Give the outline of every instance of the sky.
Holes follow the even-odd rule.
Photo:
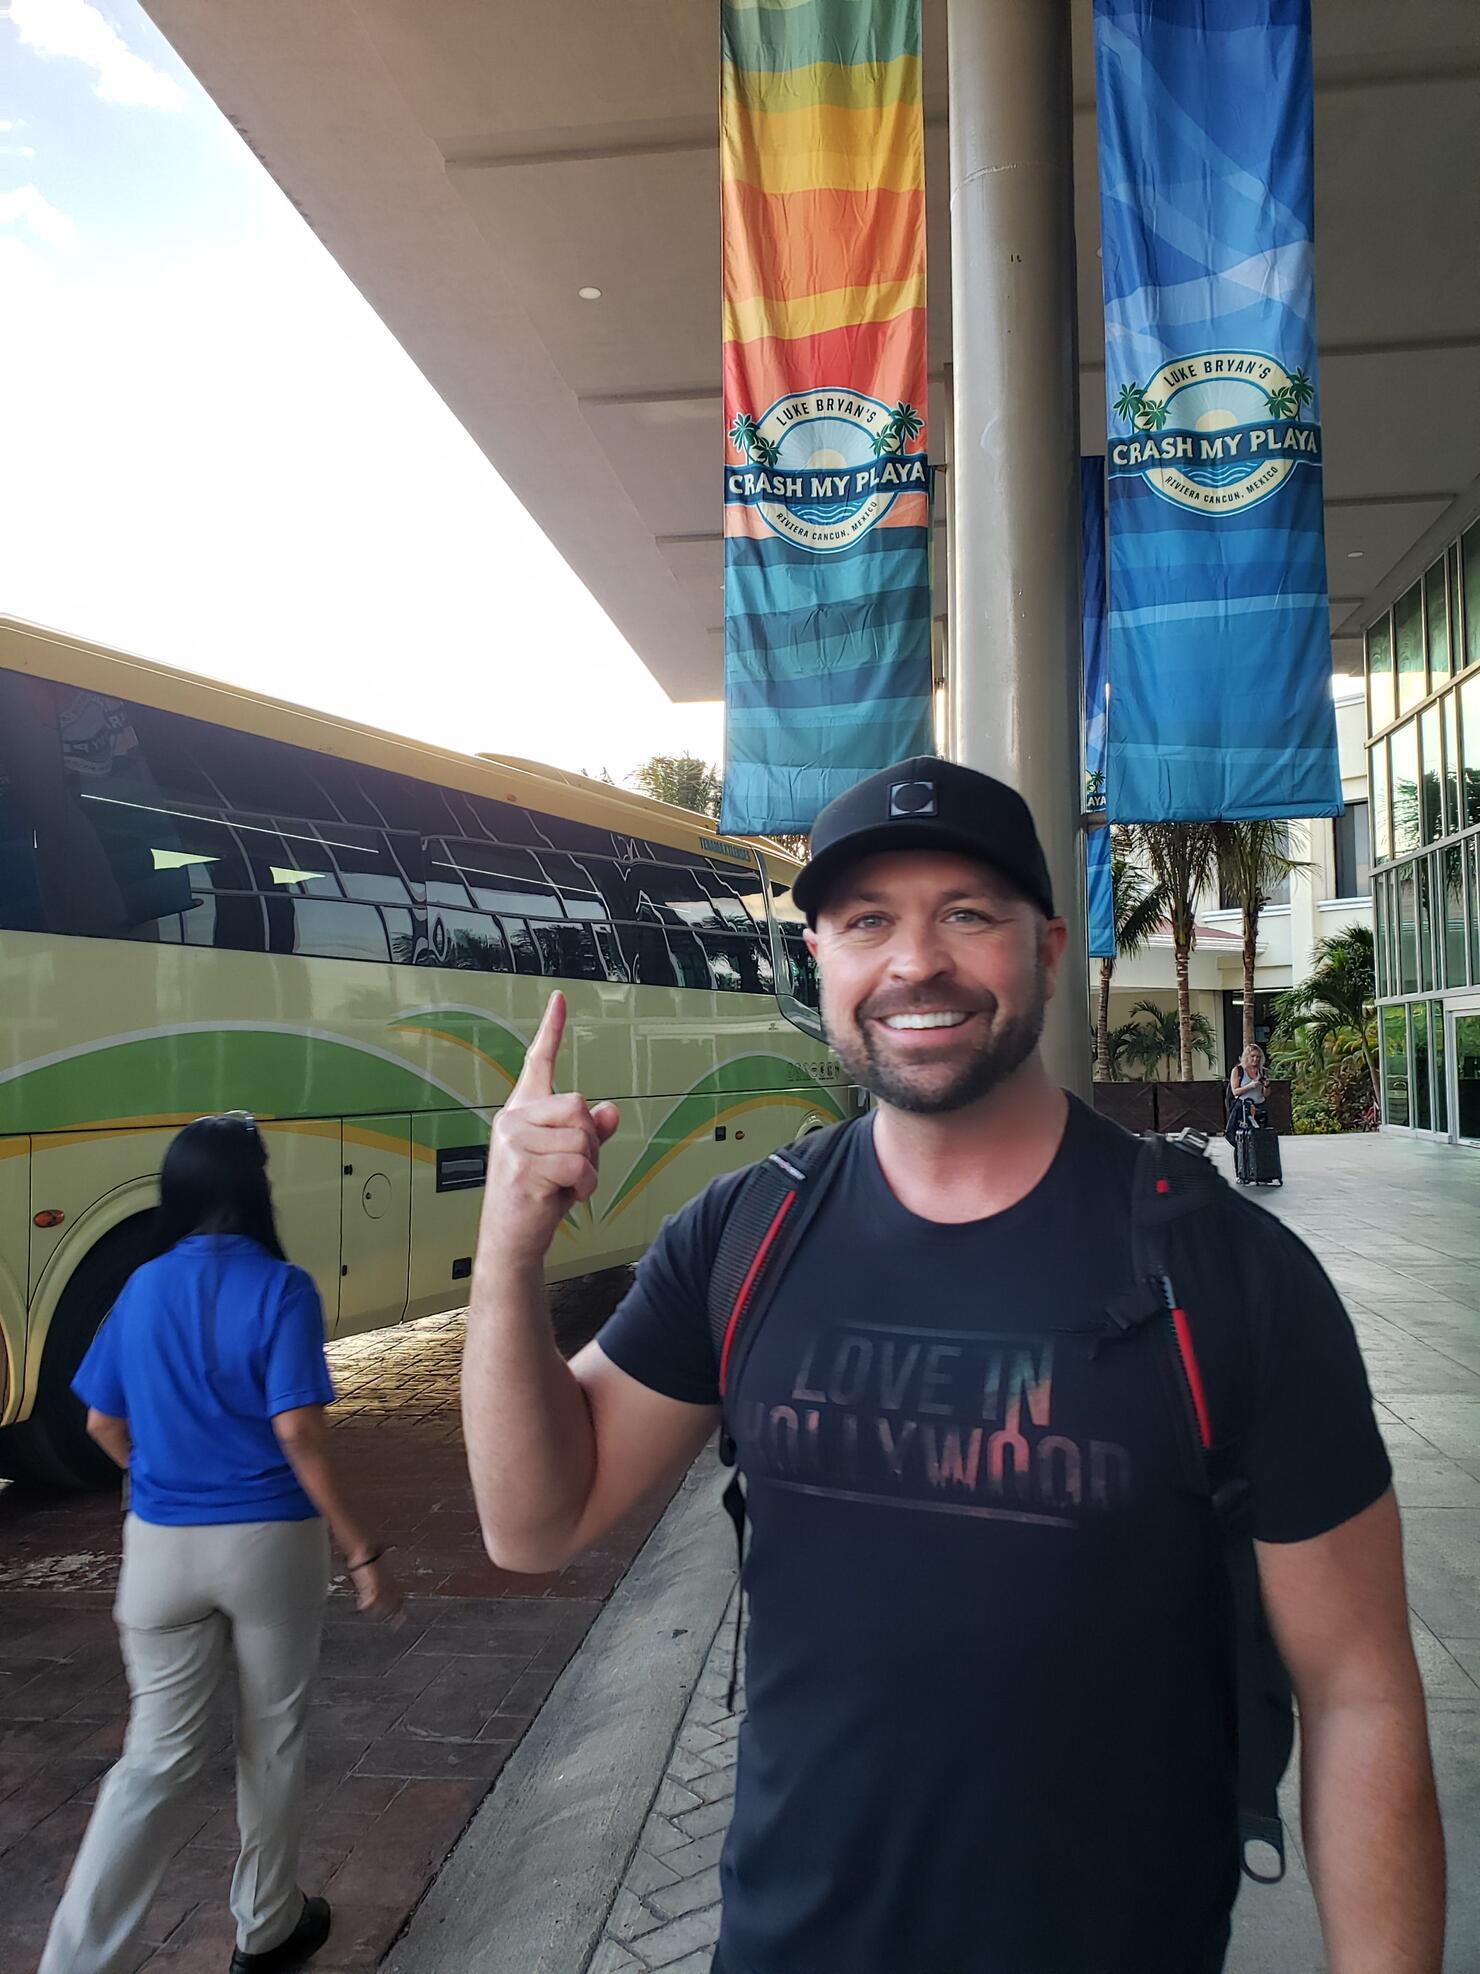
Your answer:
[[[717,704],[675,706],[133,0],[0,0],[0,612],[446,746],[520,754],[622,780],[649,754],[688,750],[718,762],[723,728]]]

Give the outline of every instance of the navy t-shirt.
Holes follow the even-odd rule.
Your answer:
[[[84,1403],[107,1415],[127,1419],[131,1441],[130,1508],[143,1521],[170,1526],[308,1519],[319,1513],[294,1477],[270,1423],[276,1414],[304,1406],[332,1404],[335,1394],[325,1358],[323,1314],[317,1290],[304,1270],[275,1258],[246,1236],[191,1236],[131,1275],[76,1373],[72,1388]]]
[[[745,1573],[751,1620],[735,1814],[722,1864],[726,1974],[1197,1974],[1220,1965],[1238,1876],[1229,1627],[1221,1543],[1206,1503],[1190,1488],[1159,1324],[1093,1349],[1106,1299],[1130,1285],[1129,1200],[1137,1141],[1072,1100],[1062,1145],[1041,1184],[1008,1210],[973,1224],[934,1224],[901,1206],[879,1170],[869,1123],[852,1130],[837,1177],[741,1364],[727,1403],[753,1522]],[[1242,1392],[1235,1464],[1250,1484],[1255,1536],[1298,1541],[1336,1526],[1381,1496],[1391,1477],[1350,1321],[1309,1250],[1261,1209],[1230,1197],[1248,1369],[1237,1377],[1226,1339],[1204,1338],[1201,1365],[1215,1407]],[[599,1340],[610,1359],[649,1387],[694,1404],[718,1398],[705,1292],[719,1233],[741,1175],[729,1175],[667,1223]]]

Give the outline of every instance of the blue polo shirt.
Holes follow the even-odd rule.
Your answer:
[[[88,1407],[127,1421],[131,1440],[130,1507],[141,1520],[167,1526],[310,1519],[318,1512],[297,1481],[272,1429],[273,1416],[300,1407],[332,1403],[335,1395],[325,1358],[323,1312],[317,1289],[303,1269],[275,1259],[248,1236],[190,1236],[131,1275],[73,1379],[72,1390]]]

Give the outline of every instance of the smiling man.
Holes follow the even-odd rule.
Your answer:
[[[827,1190],[723,1390],[754,1530],[744,1576],[752,1619],[735,1813],[723,1860],[722,1974],[1208,1974],[1223,1967],[1238,1873],[1231,1653],[1223,1536],[1205,1495],[1189,1485],[1180,1411],[1148,1324],[1109,1344],[1106,1307],[1133,1282],[1129,1219],[1138,1143],[1053,1086],[1037,1048],[1066,941],[1030,812],[1002,783],[942,761],[918,758],[861,783],[823,811],[794,894],[808,918],[830,1042],[878,1107],[843,1136]],[[1350,1322],[1314,1258],[1276,1219],[1229,1193],[1222,1324],[1197,1308],[1225,1470],[1245,1490],[1263,1597],[1301,1703],[1306,1839],[1333,1974],[1440,1974],[1444,1863],[1387,1463]],[[465,1368],[464,1417],[474,1484],[490,1554],[518,1571],[557,1567],[695,1455],[718,1420],[721,1378],[706,1311],[715,1256],[746,1175],[723,1178],[667,1223],[603,1333],[567,1368],[552,1344],[540,1268],[562,1214],[593,1191],[616,1111],[553,1092],[564,1007],[557,995],[494,1134]]]

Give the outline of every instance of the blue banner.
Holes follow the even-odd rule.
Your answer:
[[[1105,458],[1097,456],[1081,457],[1081,555],[1084,812],[1106,811],[1106,759],[1108,687],[1106,613]]]
[[[1108,812],[1118,821],[1317,816],[1340,814],[1323,520],[1313,281],[1312,93],[1309,0],[1220,0],[1216,7],[1179,0],[1094,0],[1108,415],[1110,700],[1107,775]]]
[[[1089,830],[1085,838],[1086,848],[1088,953],[1091,959],[1116,957],[1112,874],[1112,832],[1108,825]]]
[[[1105,759],[1108,694],[1106,616],[1105,509],[1105,459],[1097,456],[1081,458],[1081,554],[1084,810],[1086,814],[1105,813]],[[1096,826],[1085,833],[1088,952],[1091,958],[1115,958],[1113,895],[1111,877],[1110,828]]]

